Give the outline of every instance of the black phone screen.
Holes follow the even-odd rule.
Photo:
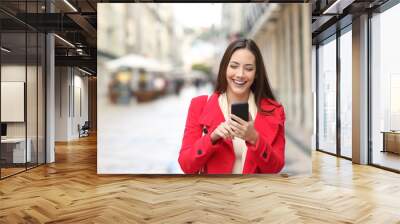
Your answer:
[[[248,121],[249,117],[249,107],[247,102],[243,102],[245,103],[233,103],[231,106],[231,113],[237,116],[246,121]]]

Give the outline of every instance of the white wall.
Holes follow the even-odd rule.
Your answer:
[[[25,82],[6,82],[2,81],[1,84],[1,122],[24,122],[24,117],[25,87]]]
[[[56,122],[55,141],[67,141],[79,138],[78,128],[78,124],[83,125],[88,119],[88,78],[82,76],[83,74],[79,70],[69,67],[56,67],[55,100],[55,118]]]
[[[68,123],[67,123],[69,115],[69,110],[68,112],[69,104],[69,98],[68,94],[69,90],[68,90],[70,82],[69,71],[68,67],[56,67],[55,70],[55,141],[68,141]]]
[[[15,65],[2,65],[1,68],[1,81],[18,81],[25,82],[26,67],[25,66]],[[25,123],[23,122],[9,122],[11,123],[7,123],[7,136],[10,137],[24,137],[25,135]],[[33,67],[28,67],[28,73],[32,68]],[[7,108],[1,108],[1,110],[7,110]]]
[[[72,113],[71,126],[72,128],[70,133],[73,137],[74,138],[78,138],[79,136],[78,130],[77,128],[78,124],[83,125],[85,121],[88,121],[88,78],[77,75],[75,70],[74,81],[74,94],[76,94],[72,97],[75,99],[74,102],[74,108],[72,108]]]
[[[1,81],[6,81],[4,82],[11,81],[26,82],[25,78],[26,70],[29,74],[36,73],[36,67],[30,66],[27,67],[19,65],[3,65],[1,68]],[[7,122],[7,137],[25,137],[25,122]],[[29,90],[34,90],[29,88],[27,92],[28,99],[28,103],[32,101],[31,97],[36,97],[36,89],[31,93]],[[36,113],[34,118],[32,113],[28,113],[28,121],[30,122],[36,119]],[[33,127],[36,131],[36,127],[30,124],[28,127],[29,128]],[[7,110],[7,108],[1,108],[1,110]],[[28,130],[28,138],[30,132]],[[36,105],[35,106],[36,109]]]

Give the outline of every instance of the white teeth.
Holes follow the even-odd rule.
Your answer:
[[[242,85],[246,83],[247,82],[243,81],[233,80],[234,83],[240,85]]]

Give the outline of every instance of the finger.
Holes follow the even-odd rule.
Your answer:
[[[226,129],[231,137],[233,136],[233,131],[232,127],[229,123],[229,121],[225,123],[224,124],[225,131]]]
[[[215,133],[219,138],[222,138],[223,136],[221,132],[217,129],[216,128]]]
[[[231,129],[233,133],[237,133],[239,130],[237,127],[232,125],[231,128]]]
[[[226,139],[228,137],[222,132],[220,132],[220,136],[222,139]]]
[[[227,131],[232,135],[233,135],[233,131],[231,122],[229,121],[230,120],[226,121],[224,126]]]
[[[234,121],[232,121],[232,128],[233,128],[235,133],[235,137],[243,138],[241,137],[245,135],[244,134],[246,131],[247,130],[246,126],[244,126]]]
[[[239,123],[232,120],[230,120],[230,123],[231,127],[235,127],[237,129],[243,129],[244,127],[240,124]]]
[[[240,133],[242,130],[240,125],[238,124],[232,124],[231,127],[232,131],[236,134]],[[231,121],[233,122],[231,123],[237,123],[235,122]]]
[[[242,134],[241,136],[240,132],[235,132],[234,137],[238,138],[242,138]]]
[[[232,126],[233,136],[237,137],[241,137],[244,132],[241,128],[236,126]]]
[[[228,129],[227,131],[224,127],[223,129],[222,127],[221,132],[224,136],[223,138],[227,138],[231,136],[230,135],[228,131]]]
[[[229,137],[228,136],[224,129],[222,127],[218,129],[218,133],[220,137],[225,139],[225,138]]]
[[[231,119],[232,119],[238,123],[243,125],[247,123],[247,122],[242,119],[239,117],[233,114],[231,114]]]
[[[237,138],[242,138],[242,134],[239,132],[235,132],[235,135],[233,135]]]
[[[239,137],[239,138],[243,138],[244,134],[245,133],[241,130],[240,129],[237,133]]]

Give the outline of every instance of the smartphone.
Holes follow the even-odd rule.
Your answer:
[[[239,103],[233,103],[231,106],[231,113],[239,117],[245,121],[248,121],[249,117],[249,107],[247,102],[243,102]]]

